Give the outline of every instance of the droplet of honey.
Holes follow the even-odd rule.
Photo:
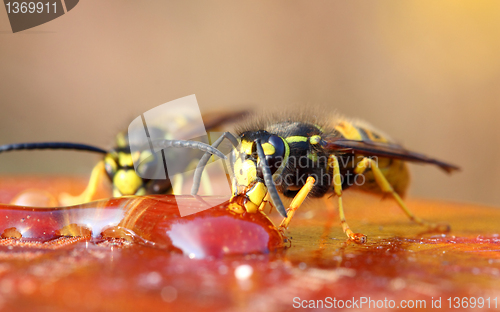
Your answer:
[[[3,238],[14,238],[18,239],[22,237],[22,235],[15,227],[11,227],[4,230],[1,236]]]
[[[78,225],[73,223],[68,225],[67,225],[60,229],[60,230],[56,231],[56,235],[62,236],[79,237],[90,237],[92,234],[91,230],[84,226]]]

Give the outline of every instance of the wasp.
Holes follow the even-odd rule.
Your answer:
[[[52,149],[85,151],[102,154],[103,158],[92,170],[88,184],[83,193],[77,196],[62,193],[59,199],[62,205],[66,206],[79,204],[92,201],[101,180],[105,179],[110,180],[114,197],[133,195],[164,194],[174,192],[170,179],[151,179],[143,178],[145,172],[156,170],[164,164],[164,159],[160,159],[161,155],[151,153],[146,149],[132,153],[129,144],[127,132],[121,132],[116,137],[115,148],[107,150],[91,145],[67,142],[45,142],[9,144],[0,146],[0,152],[27,150],[39,150]],[[165,140],[156,142],[161,148],[174,147],[187,148],[201,150],[225,159],[225,155],[218,150],[203,142],[182,140],[168,140],[170,134],[161,129],[153,128],[149,130],[159,133],[154,137],[164,137]],[[220,115],[210,114],[204,114],[204,122],[206,130],[213,130],[224,124],[238,119],[245,115],[247,111],[240,111]],[[176,162],[183,162],[180,167],[189,167],[189,156],[184,159],[180,159]],[[135,171],[134,162],[141,163]],[[183,123],[189,123],[188,119]]]
[[[283,115],[252,121],[236,130],[237,136],[227,132],[211,145],[216,148],[226,137],[234,147],[229,158],[232,170],[232,196],[228,207],[237,213],[262,211],[268,199],[284,218],[279,228],[286,229],[293,215],[307,197],[314,198],[325,198],[330,207],[330,197],[337,196],[341,227],[348,238],[358,243],[364,243],[367,239],[366,235],[353,232],[346,221],[342,199],[343,191],[354,186],[369,192],[391,196],[411,220],[432,230],[449,231],[448,225],[430,223],[421,219],[413,214],[402,199],[409,184],[409,174],[407,162],[433,164],[449,173],[460,169],[457,166],[408,150],[365,122],[339,117],[326,118],[305,114],[297,114],[288,116]],[[206,153],[200,161],[195,172],[195,179],[192,189],[192,195],[197,193],[202,172],[210,155]],[[293,199],[286,210],[279,195]]]

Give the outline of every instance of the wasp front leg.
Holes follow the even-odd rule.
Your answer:
[[[289,227],[288,226],[295,213],[295,211],[299,208],[310,192],[314,186],[315,180],[313,177],[308,177],[304,186],[301,188],[292,201],[288,209],[287,210],[287,216],[281,223],[279,227],[280,230],[284,230]]]
[[[342,184],[339,165],[338,158],[334,155],[329,156],[329,166],[333,168],[333,185],[335,194],[338,196],[338,206],[341,224],[344,232],[348,237],[351,241],[352,240],[357,243],[365,243],[367,239],[366,235],[359,233],[355,233],[351,230],[346,221],[343,208],[342,195]]]
[[[270,203],[270,198],[269,191],[264,198],[258,210],[261,211],[263,211],[267,203],[268,204],[271,206],[270,209],[269,213],[271,213],[273,208],[273,206],[271,202]]]
[[[388,181],[380,169],[377,164],[373,159],[365,157],[358,163],[355,169],[356,174],[363,174],[368,167],[372,170],[375,179],[382,192],[386,193],[391,194],[396,201],[400,207],[411,220],[419,224],[427,227],[431,230],[435,231],[448,232],[450,229],[449,225],[445,224],[437,224],[425,221],[419,218],[412,213],[408,208],[402,199],[399,195],[393,188]]]

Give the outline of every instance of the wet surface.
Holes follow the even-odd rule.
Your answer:
[[[370,303],[362,300],[373,300],[372,305],[394,303],[396,309],[405,300],[425,306],[428,311],[441,299],[441,309],[446,310],[457,305],[456,297],[472,306],[472,296],[476,310],[482,304],[482,311],[500,309],[500,209],[479,206],[410,199],[407,203],[418,215],[431,221],[448,222],[453,230],[449,233],[425,233],[423,228],[409,222],[395,204],[362,194],[346,193],[344,201],[347,219],[352,229],[368,235],[368,243],[359,245],[346,241],[336,215],[330,216],[321,204],[313,202],[302,208],[290,225],[288,248],[281,248],[277,242],[272,243],[274,250],[251,250],[248,245],[265,246],[257,228],[268,235],[268,248],[273,232],[266,220],[226,220],[226,212],[208,214],[211,226],[198,232],[206,222],[201,215],[195,214],[191,220],[175,218],[178,229],[153,216],[132,222],[125,223],[127,229],[138,232],[130,224],[157,224],[138,236],[159,245],[138,242],[126,236],[104,236],[95,230],[82,237],[47,237],[41,240],[6,238],[0,240],[0,307],[6,311],[32,311],[35,306],[40,311],[141,311],[190,310],[207,311],[287,311],[299,306],[328,308],[335,300],[336,307],[354,304],[364,311]],[[161,239],[148,233],[163,233],[169,227],[173,237],[189,248],[184,252],[160,244]],[[151,199],[137,203],[135,209],[147,212],[153,205]],[[219,254],[212,250],[225,250],[231,246],[232,254]],[[278,213],[272,212],[273,222],[279,222]],[[164,220],[170,220],[163,210]],[[233,229],[225,227],[232,222]]]
[[[284,238],[267,217],[262,213],[248,214],[237,214],[227,209],[227,203],[217,204],[222,200],[214,197],[201,199],[190,196],[157,195],[144,197],[125,197],[99,201],[70,207],[41,208],[7,205],[0,205],[0,230],[2,238],[12,238],[22,242],[47,242],[60,237],[84,237],[93,243],[112,238],[121,238],[153,248],[178,252],[193,258],[221,257],[227,255],[244,255],[252,253],[267,253],[283,248]],[[191,209],[199,213],[181,217],[179,209]],[[205,210],[207,205],[212,208]]]

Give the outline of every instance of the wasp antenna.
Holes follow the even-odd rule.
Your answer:
[[[208,153],[213,154],[223,159],[228,159],[222,152],[215,148],[207,144],[201,142],[184,140],[160,140],[158,141],[154,141],[153,144],[155,148],[159,148],[161,149],[171,147],[180,147],[185,148],[198,149]]]
[[[84,144],[64,142],[34,142],[32,143],[20,143],[1,145],[0,148],[0,153],[9,151],[32,150],[56,149],[71,150],[76,150],[93,152],[105,154],[109,152],[98,147],[93,146]]]
[[[287,217],[287,213],[281,200],[273,180],[272,175],[266,160],[266,157],[261,144],[260,139],[256,139],[254,142],[256,143],[258,157],[259,157],[263,173],[264,180],[267,187],[272,201],[274,205],[280,214],[285,218]]]
[[[460,167],[450,164],[439,161],[435,161],[435,164],[438,166],[447,173],[452,173],[456,171],[460,171],[461,169]]]
[[[192,195],[196,195],[198,193],[201,181],[201,177],[204,169],[209,161],[211,154],[206,152],[201,158],[195,170],[191,192]],[[229,132],[224,132],[212,145],[213,148],[217,148],[226,137],[229,140],[235,148],[239,145],[238,140]]]

